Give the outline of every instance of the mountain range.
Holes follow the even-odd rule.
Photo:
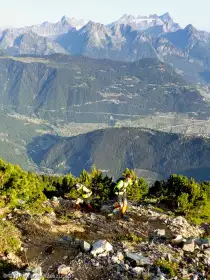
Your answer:
[[[175,173],[192,176],[198,180],[209,180],[210,162],[210,140],[199,137],[184,137],[183,135],[159,132],[152,130],[137,128],[111,128],[109,129],[99,130],[73,137],[57,137],[49,135],[44,135],[40,137],[35,137],[28,147],[29,154],[36,164],[45,168],[50,168],[57,172],[71,172],[75,175],[79,175],[83,168],[89,171],[94,164],[106,173],[116,178],[127,168],[135,169],[139,176],[147,177],[150,180],[160,178],[167,178],[170,174]]]
[[[186,137],[182,135],[135,128],[121,128],[128,124],[140,126],[144,120],[143,127],[160,129],[168,126],[167,130],[182,127],[181,132],[193,134],[200,133],[204,135],[209,134],[208,121],[210,114],[210,97],[208,88],[210,81],[210,36],[208,32],[198,30],[190,24],[183,29],[167,13],[161,16],[153,15],[146,17],[125,15],[118,20],[107,25],[65,17],[56,23],[45,22],[40,25],[29,26],[22,28],[1,30],[0,35],[0,110],[2,122],[1,126],[0,153],[3,159],[17,163],[29,170],[79,174],[82,168],[89,168],[95,163],[99,168],[108,172],[113,176],[119,176],[125,167],[135,168],[139,175],[150,179],[165,178],[172,173],[179,173],[205,180],[209,179],[209,140],[202,137]],[[120,128],[100,130],[96,129],[116,125]],[[159,115],[160,123],[154,119]]]
[[[142,126],[155,127],[161,129],[156,121],[157,113],[163,118],[162,124],[170,128],[182,125],[182,119],[187,117],[192,126],[195,121],[208,134],[207,120],[210,116],[209,97],[207,93],[206,97],[202,91],[188,84],[181,75],[176,72],[172,66],[155,58],[145,58],[135,62],[124,62],[96,59],[80,56],[71,56],[64,54],[54,54],[46,56],[36,56],[26,55],[10,57],[4,54],[0,58],[0,108],[2,123],[0,127],[0,156],[29,170],[65,173],[70,171],[77,175],[81,168],[89,168],[94,162],[102,169],[107,169],[108,164],[113,171],[112,175],[117,176],[126,165],[139,170],[142,174],[150,179],[167,176],[170,171],[161,170],[160,165],[163,155],[159,153],[150,155],[151,148],[149,142],[143,142],[144,136],[143,130],[131,130],[131,139],[126,136],[123,143],[113,139],[123,136],[125,130],[107,130],[108,136],[111,131],[114,138],[106,136],[106,130],[97,132],[98,128],[113,126],[125,126],[127,122],[132,124],[146,118]],[[140,151],[136,143],[132,148],[136,154],[144,152],[145,156],[156,158],[157,163],[143,165],[136,158],[134,167],[124,156],[122,149],[129,150],[130,144],[139,134],[139,144],[145,145],[145,152],[142,145]],[[163,133],[164,137],[168,139],[163,146],[168,146],[167,151],[170,156],[167,160],[167,166],[174,164],[171,172],[183,171],[177,161],[173,162],[174,158],[170,150],[170,145],[177,145],[176,154],[178,159],[178,151],[182,140],[173,143],[174,138],[185,139],[180,136],[169,136]],[[195,157],[186,163],[190,169],[196,161],[198,169],[199,159],[199,152],[194,144],[190,151],[186,151],[188,157],[193,152]],[[107,144],[107,148],[114,143],[117,153],[116,162],[112,164],[108,153],[102,154]],[[156,147],[155,137],[154,140],[155,149],[161,150],[161,136]],[[201,146],[205,146],[204,152],[208,155],[204,140],[201,140]],[[100,160],[94,156],[101,151]],[[170,121],[174,113],[176,121]],[[122,154],[122,162],[117,160]],[[206,178],[206,174],[202,173],[202,179]],[[83,134],[91,131],[95,132],[91,134]],[[66,143],[71,143],[71,150]],[[105,136],[99,139],[98,134]],[[194,133],[193,126],[190,134]],[[102,146],[95,145],[100,142]],[[207,159],[204,163],[208,166]],[[66,138],[72,135],[76,136]]]
[[[137,17],[130,15],[124,14],[120,19],[115,22],[108,24],[108,27],[112,27],[118,25],[129,25],[133,27],[131,28],[141,31],[147,31],[145,32],[150,33],[152,29],[152,27],[154,31],[159,29],[160,30],[162,29],[163,32],[173,32],[178,30],[181,28],[178,23],[175,23],[171,17],[169,13],[166,13],[160,16],[156,15],[157,14],[146,16],[137,16]]]
[[[206,84],[210,83],[210,63],[209,59],[210,55],[210,33],[198,30],[190,24],[183,29],[176,23],[175,23],[170,15],[167,13],[160,16],[156,15],[144,16],[137,16],[125,15],[118,20],[106,25],[92,21],[78,20],[74,18],[63,17],[59,22],[55,23],[45,22],[39,25],[29,26],[22,28],[2,30],[0,34],[0,49],[4,51],[9,55],[18,55],[22,54],[43,56],[57,53],[76,55],[82,55],[94,58],[133,62],[145,58],[157,58],[173,65],[176,70],[183,74],[188,81],[195,83],[201,82]]]
[[[74,121],[81,123],[87,122],[100,123],[107,122],[107,117],[113,116],[116,119],[134,119],[144,115],[150,115],[157,112],[168,113],[180,113],[189,114],[195,117],[202,118],[210,117],[209,101],[195,88],[188,85],[185,81],[182,76],[175,72],[171,66],[154,58],[141,59],[140,61],[127,63],[107,60],[98,60],[85,57],[70,56],[61,54],[55,54],[50,56],[40,57],[22,56],[24,57],[0,57],[0,105],[9,112],[14,112],[31,117],[35,116],[41,119],[53,122],[61,121],[66,123]]]

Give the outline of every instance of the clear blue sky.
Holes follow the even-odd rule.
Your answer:
[[[16,27],[40,23],[47,20],[53,22],[57,22],[64,14],[70,17],[83,18],[89,20],[89,19],[103,23],[113,22],[124,14],[142,15],[157,14],[162,14],[168,11],[174,19],[184,27],[190,22],[198,28],[210,31],[210,0],[1,0],[1,9],[0,26],[11,26]]]

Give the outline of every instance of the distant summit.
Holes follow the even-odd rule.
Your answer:
[[[46,55],[58,53],[63,54],[80,55],[98,59],[107,59],[121,61],[132,62],[137,61],[143,58],[157,58],[165,62],[170,63],[190,82],[197,83],[210,83],[210,33],[198,30],[190,23],[184,28],[174,21],[173,17],[167,12],[161,15],[151,14],[147,16],[141,15],[135,16],[127,14],[122,15],[118,20],[106,25],[100,22],[95,22],[91,20],[78,19],[64,15],[58,22],[54,23],[46,21],[40,24],[21,28],[9,28],[0,30],[0,50],[10,55],[18,55],[22,54],[33,55]]]
[[[14,29],[14,28],[12,29],[17,31],[15,32],[24,33],[32,32],[37,35],[50,38],[53,38],[62,34],[66,33],[70,30],[75,29],[73,30],[77,30],[83,27],[89,21],[86,21],[82,19],[78,19],[74,18],[75,17],[70,18],[65,15],[61,18],[61,20],[55,23],[50,22],[46,21],[40,24],[31,26],[27,26],[22,28]]]
[[[87,24],[87,21],[86,21],[82,19],[77,19],[74,17],[70,18],[66,16],[64,16],[61,18],[61,22],[63,25],[68,24],[69,24],[69,27],[72,27],[76,29],[77,30],[81,28],[86,24]]]
[[[155,14],[147,16],[140,16],[140,15],[136,17],[134,16],[125,14],[118,20],[117,21],[110,24],[108,25],[111,26],[111,27],[117,24],[131,25],[134,28],[138,30],[145,30],[149,28],[154,27],[168,25],[169,29],[168,27],[167,32],[171,31],[172,32],[179,30],[181,28],[178,23],[175,23],[169,13],[162,14],[164,15],[159,16]]]

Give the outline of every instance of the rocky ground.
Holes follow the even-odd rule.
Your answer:
[[[103,206],[99,213],[88,213],[74,210],[70,201],[59,199],[53,202],[48,202],[54,209],[53,213],[42,216],[34,216],[16,211],[6,217],[15,223],[22,232],[22,252],[17,256],[10,254],[1,257],[2,260],[13,262],[18,267],[9,275],[16,279],[21,275],[25,279],[42,279],[43,275],[47,279],[76,279],[80,280],[103,279],[111,280],[141,279],[210,279],[210,240],[204,234],[208,229],[208,225],[201,227],[189,224],[183,216],[176,217],[169,213],[163,213],[150,206],[134,206],[130,205],[127,217],[123,219],[116,216],[110,218],[107,214],[111,211],[111,204]]]

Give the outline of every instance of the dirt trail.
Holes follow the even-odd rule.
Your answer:
[[[46,279],[54,278],[46,275],[54,275],[55,278],[59,264],[70,266],[72,275],[82,280],[101,279],[119,279],[115,270],[115,264],[110,265],[111,258],[100,259],[94,259],[91,254],[82,254],[79,244],[82,239],[90,243],[100,239],[104,239],[108,241],[113,245],[114,250],[113,254],[114,258],[118,251],[122,252],[125,248],[131,252],[141,252],[145,258],[152,259],[153,262],[168,253],[176,255],[179,249],[168,246],[176,228],[171,227],[174,218],[169,216],[154,209],[149,206],[133,206],[129,207],[126,218],[122,218],[115,216],[109,217],[108,215],[111,211],[109,205],[105,205],[104,212],[90,213],[75,210],[71,207],[66,207],[67,200],[63,200],[58,206],[54,207],[54,212],[42,216],[36,215],[32,217],[28,214],[24,213],[14,213],[13,217],[13,221],[22,232],[23,250],[20,256],[24,265],[27,264],[31,267],[41,267]],[[185,225],[178,228],[193,234],[195,229],[192,226],[188,227]],[[164,229],[163,234],[158,231],[159,237],[154,231],[157,229]],[[114,274],[117,278],[109,278],[110,273]],[[95,264],[99,261],[101,263]]]
[[[79,252],[78,248],[75,246],[74,242],[64,241],[69,238],[74,237],[92,242],[90,241],[101,239],[105,239],[111,242],[119,241],[121,240],[130,234],[133,234],[139,238],[148,238],[150,232],[158,228],[168,231],[165,225],[156,220],[148,222],[148,217],[139,215],[134,212],[128,212],[128,220],[121,219],[116,217],[110,218],[99,213],[88,213],[71,210],[66,213],[66,221],[61,218],[51,219],[48,217],[34,219],[24,224],[24,247],[28,249],[23,254],[22,258],[25,263],[34,264],[34,265],[41,264],[44,273],[45,273],[61,264],[68,264],[70,260],[74,259]]]
[[[105,239],[112,244],[115,244],[120,241],[125,241],[132,242],[136,238],[139,240],[148,240],[150,233],[157,229],[165,229],[167,235],[170,236],[171,234],[166,225],[156,217],[149,217],[147,212],[130,208],[127,213],[127,218],[123,219],[116,216],[110,217],[105,213],[90,213],[79,211],[77,211],[70,206],[68,200],[64,200],[54,207],[54,214],[47,214],[43,216],[27,217],[27,215],[21,214],[16,214],[15,219],[16,225],[21,229],[23,237],[23,246],[24,250],[20,256],[24,264],[33,265],[36,267],[41,265],[44,274],[50,273],[52,271],[57,271],[57,267],[62,264],[68,265],[72,261],[78,256],[80,250],[75,242],[75,238],[86,240],[86,241],[91,243],[100,239]]]
[[[33,219],[21,225],[23,233],[24,233],[23,238],[24,247],[25,249],[21,256],[23,263],[36,266],[41,265],[44,273],[49,273],[49,271],[60,264],[67,264],[79,253],[78,248],[68,241],[65,240],[65,237],[69,236],[76,233],[81,233],[85,231],[83,227],[71,221],[66,222],[57,220],[53,221],[48,218],[39,218]]]

